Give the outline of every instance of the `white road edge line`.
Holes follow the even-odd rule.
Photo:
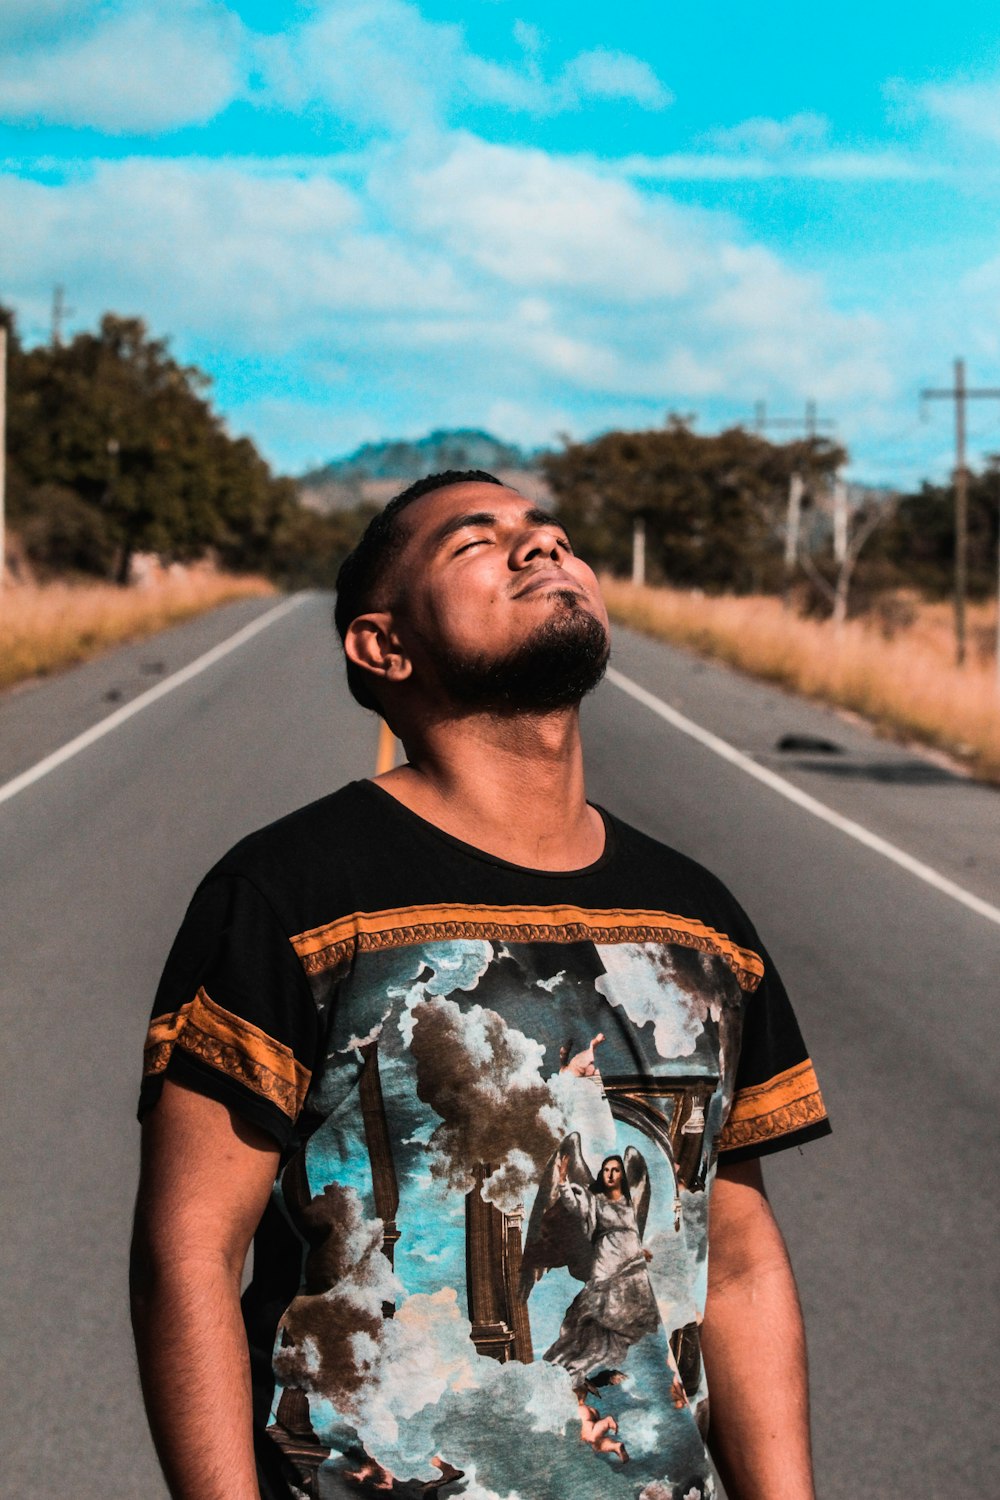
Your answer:
[[[961,887],[932,868],[853,820],[843,816],[691,720],[615,669],[609,667],[606,678],[617,688],[633,698],[671,725],[804,810],[896,864],[927,884],[992,922],[1000,925],[1000,909]]]
[[[279,604],[191,662],[92,726],[28,769],[0,787],[0,803],[9,800],[170,692],[199,675],[305,601],[311,594],[302,592]]]

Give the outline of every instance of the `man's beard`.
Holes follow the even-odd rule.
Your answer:
[[[465,707],[502,712],[546,712],[578,704],[604,677],[611,646],[603,622],[581,607],[577,593],[568,590],[558,593],[562,609],[506,654],[491,657],[484,653],[464,653],[445,647],[434,654],[440,681],[453,702]]]

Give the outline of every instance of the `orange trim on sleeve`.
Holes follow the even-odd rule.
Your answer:
[[[292,1120],[299,1115],[312,1075],[294,1056],[291,1050],[251,1023],[216,1004],[202,987],[194,998],[175,1013],[154,1018],[149,1027],[145,1048],[144,1075],[154,1075],[164,1070],[176,1045],[275,1105]]]
[[[812,1063],[807,1059],[801,1063],[776,1075],[764,1083],[740,1090],[736,1095],[719,1139],[719,1152],[761,1143],[826,1120],[826,1112]]]
[[[754,991],[764,974],[761,957],[696,920],[656,911],[609,909],[591,910],[571,906],[525,907],[453,904],[415,906],[376,912],[358,912],[295,936],[291,941],[308,975],[315,975],[350,959],[355,952],[398,947],[421,942],[455,939],[479,939],[522,942],[673,943],[715,953],[729,965],[744,990]]]

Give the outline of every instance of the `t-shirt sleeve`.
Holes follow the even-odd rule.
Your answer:
[[[311,1079],[318,1036],[317,1013],[307,981],[291,943],[267,901],[251,881],[240,875],[210,874],[193,897],[172,948],[158,988],[146,1040],[139,1118],[155,1105],[167,1077],[221,1101],[269,1133],[284,1147],[291,1137]]]
[[[768,955],[753,932],[752,947],[763,963],[763,977],[746,999],[742,1039],[731,1106],[719,1139],[719,1161],[733,1163],[785,1149],[829,1133],[831,1128],[812,1063],[785,988]]]

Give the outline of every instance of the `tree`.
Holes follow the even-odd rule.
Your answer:
[[[675,585],[744,592],[779,586],[784,518],[790,475],[802,472],[808,487],[830,475],[846,458],[842,449],[820,437],[779,446],[737,427],[713,436],[698,436],[684,419],[672,418],[664,429],[641,432],[611,432],[591,442],[568,446],[542,460],[543,470],[557,500],[559,514],[587,556],[619,573],[628,572],[633,522],[643,518],[651,574]]]
[[[276,480],[249,439],[232,439],[205,396],[210,380],[195,367],[181,365],[170,355],[168,340],[150,337],[143,320],[105,314],[96,333],[79,333],[66,346],[13,350],[9,434],[18,510],[26,523],[36,518],[35,535],[46,535],[45,517],[57,503],[66,519],[70,495],[89,510],[114,559],[113,571],[120,583],[128,580],[133,553],[145,549],[173,559],[192,558],[215,546],[232,567],[261,567],[266,561],[272,536],[296,501],[290,480]],[[86,548],[75,555],[75,566],[90,568],[101,551],[91,527]],[[66,563],[65,547],[47,560],[54,566]]]
[[[955,524],[954,489],[924,482],[918,491],[902,496],[895,517],[878,539],[871,552],[911,583],[929,593],[944,597],[954,587]],[[993,592],[996,582],[1000,485],[1000,455],[990,455],[983,470],[970,476],[968,495],[968,575],[970,595],[982,597]]]
[[[880,527],[887,526],[896,515],[898,496],[865,492],[859,503],[851,505],[846,485],[842,485],[839,495],[832,495],[834,507],[843,505],[843,534],[840,549],[835,541],[835,529],[823,536],[815,557],[808,548],[799,546],[795,561],[830,607],[832,620],[837,627],[847,620],[852,581],[863,550]]]

